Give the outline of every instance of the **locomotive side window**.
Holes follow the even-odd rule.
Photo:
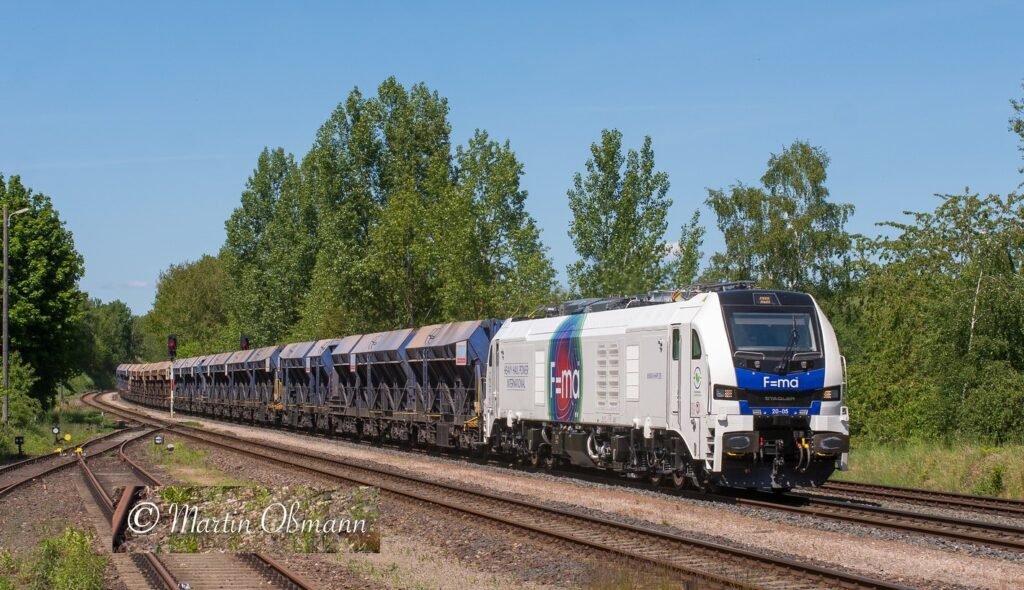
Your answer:
[[[691,359],[695,360],[699,360],[702,356],[702,352],[700,338],[696,330],[691,330]]]
[[[681,340],[680,331],[678,328],[674,328],[672,334],[672,360],[677,361],[680,359],[680,350]]]

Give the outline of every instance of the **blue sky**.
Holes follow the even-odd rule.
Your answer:
[[[502,7],[459,3],[205,3],[1,2],[0,12],[0,173],[21,175],[26,184],[53,197],[87,263],[82,288],[103,300],[123,299],[139,314],[150,309],[157,275],[170,264],[217,252],[224,239],[223,227],[263,146],[280,146],[302,157],[320,124],[354,85],[369,93],[390,74],[407,84],[423,81],[449,99],[455,142],[463,143],[477,127],[510,142],[525,166],[529,205],[560,272],[573,260],[566,192],[603,128],[619,127],[631,148],[651,134],[658,166],[671,176],[670,241],[693,209],[702,206],[706,188],[758,180],[769,154],[800,138],[825,148],[832,158],[828,183],[834,199],[857,205],[850,230],[875,234],[875,222],[898,218],[901,211],[933,209],[936,193],[973,189],[1006,194],[1021,181],[1015,137],[1007,131],[1010,97],[1020,97],[1024,68],[1024,3],[979,1],[956,3],[733,3],[722,7],[703,3],[508,3]],[[723,244],[707,211],[709,253]]]

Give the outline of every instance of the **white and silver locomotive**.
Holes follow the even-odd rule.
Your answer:
[[[496,449],[525,455],[538,464],[560,462],[619,471],[656,482],[670,477],[676,485],[719,486],[784,489],[823,483],[836,468],[845,468],[849,446],[849,417],[845,402],[844,365],[832,327],[810,294],[758,289],[735,283],[694,289],[663,302],[647,299],[582,301],[580,313],[506,322],[490,342],[482,415],[484,440]]]

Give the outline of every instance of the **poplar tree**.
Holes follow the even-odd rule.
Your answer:
[[[683,288],[695,282],[699,273],[700,263],[703,256],[702,247],[706,230],[700,223],[700,210],[695,210],[689,221],[683,224],[680,229],[680,236],[675,249],[674,258],[670,263],[671,277],[669,288]]]
[[[1024,157],[1024,96],[1020,99],[1011,99],[1010,101],[1013,112],[1009,120],[1009,129],[1019,137],[1020,142],[1017,149],[1022,152],[1022,157]],[[1018,171],[1024,174],[1024,167],[1020,167]],[[1022,90],[1024,90],[1024,83],[1022,83]],[[1024,186],[1023,182],[1018,186]]]
[[[569,205],[574,217],[568,230],[580,259],[567,268],[570,285],[580,296],[595,297],[638,293],[662,287],[668,275],[665,260],[667,246],[663,238],[667,227],[666,216],[672,201],[667,196],[669,181],[667,173],[655,170],[654,155],[650,137],[645,137],[641,149],[623,153],[621,132],[615,129],[602,131],[600,143],[591,144],[591,157],[586,163],[586,174],[574,174],[573,187],[568,191]]]
[[[274,344],[286,336],[298,315],[296,291],[301,297],[308,283],[307,274],[291,262],[303,260],[307,242],[296,227],[302,220],[298,173],[292,156],[277,148],[263,150],[242,194],[240,205],[225,223],[226,239],[222,252],[224,267],[230,281],[227,301],[231,320],[238,330],[251,336],[258,345]]]
[[[492,140],[485,131],[477,130],[466,146],[458,146],[455,158],[457,179],[443,202],[436,208],[432,223],[446,228],[442,236],[439,250],[443,281],[441,293],[444,319],[454,319],[515,316],[527,314],[549,300],[554,286],[555,271],[540,238],[540,231],[525,207],[527,192],[520,187],[523,168],[507,141],[503,144]]]

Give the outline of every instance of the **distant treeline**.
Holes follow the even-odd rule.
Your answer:
[[[849,402],[857,435],[877,441],[954,437],[996,442],[1024,440],[1024,213],[1020,194],[982,196],[969,192],[939,196],[934,212],[909,214],[908,221],[883,223],[885,236],[850,235],[845,228],[854,206],[833,201],[827,187],[828,154],[807,141],[797,141],[768,158],[764,175],[754,183],[709,190],[703,201],[713,211],[726,248],[705,258],[699,211],[677,224],[668,240],[669,177],[656,168],[651,137],[644,138],[638,150],[625,149],[620,132],[606,129],[592,146],[585,169],[568,180],[567,204],[574,215],[569,231],[579,259],[567,268],[568,287],[561,287],[520,184],[524,168],[509,145],[478,129],[465,145],[452,146],[447,100],[421,83],[406,89],[393,78],[383,82],[372,97],[354,89],[317,131],[309,152],[299,160],[282,149],[264,149],[226,226],[226,241],[219,254],[172,266],[161,274],[152,311],[137,320],[134,332],[144,360],[163,360],[167,334],[178,334],[180,356],[236,349],[240,333],[263,345],[465,319],[529,314],[540,305],[572,296],[605,296],[684,286],[694,280],[753,279],[762,286],[812,292],[835,323],[850,368]],[[1024,140],[1024,103],[1011,100],[1010,129]]]

